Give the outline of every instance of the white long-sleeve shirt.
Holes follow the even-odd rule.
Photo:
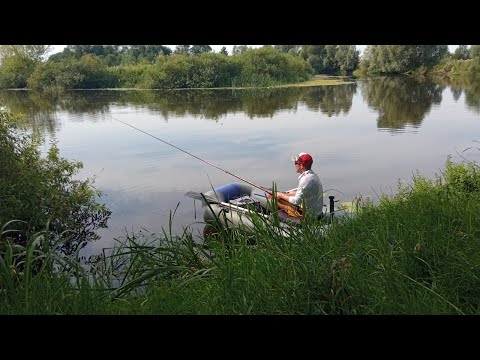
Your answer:
[[[311,170],[307,170],[298,176],[299,184],[295,196],[289,196],[289,202],[295,205],[302,205],[302,198],[305,197],[305,205],[308,212],[317,216],[320,215],[323,210],[323,187],[318,175]]]

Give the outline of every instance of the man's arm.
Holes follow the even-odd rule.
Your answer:
[[[290,202],[290,197],[293,193],[294,194],[296,195],[296,191],[292,192],[277,192],[278,206],[281,209],[287,211],[288,209],[292,209],[298,213],[301,214],[301,208],[300,206]]]
[[[288,202],[289,202],[289,200],[290,196],[294,196],[296,195],[296,191],[292,191],[294,192],[277,192],[277,198],[280,199],[284,200]]]

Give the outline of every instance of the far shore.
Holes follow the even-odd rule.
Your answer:
[[[152,89],[130,88],[103,88],[81,89],[66,89],[70,91],[96,91],[100,90],[109,91],[127,91],[138,90],[142,91],[151,90],[174,91],[189,90],[229,90],[256,89],[284,88],[289,87],[299,87],[339,85],[347,84],[356,82],[351,77],[343,76],[319,75],[315,75],[313,79],[298,83],[285,84],[265,87],[226,87],[204,88],[184,88],[162,89]],[[0,89],[1,90],[29,91],[32,89],[22,88],[16,88],[12,89]]]

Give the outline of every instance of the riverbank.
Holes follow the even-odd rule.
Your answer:
[[[289,84],[274,86],[275,87],[298,87],[319,86],[340,85],[353,83],[355,82],[352,77],[341,76],[319,75],[315,75],[313,79],[299,83],[293,84]]]
[[[204,90],[233,90],[256,89],[284,88],[295,87],[307,87],[320,86],[341,85],[355,83],[354,77],[324,75],[315,75],[312,79],[302,82],[268,86],[230,87],[221,87],[189,88],[156,89],[134,88],[103,88],[69,89],[69,91],[133,91],[149,91],[153,90],[172,91]],[[35,91],[35,90],[23,88],[15,88],[13,89],[3,89],[1,90],[16,91]]]

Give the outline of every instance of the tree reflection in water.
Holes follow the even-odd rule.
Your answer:
[[[368,80],[362,84],[361,91],[364,98],[370,107],[378,111],[377,127],[381,129],[391,129],[396,130],[405,128],[408,124],[418,128],[425,117],[430,111],[433,104],[440,104],[442,99],[443,86],[429,82],[418,82],[410,78],[404,77],[387,77]]]
[[[78,120],[101,121],[107,118],[112,106],[148,109],[161,115],[166,123],[170,117],[190,116],[217,121],[228,114],[243,113],[252,119],[270,117],[281,111],[298,110],[299,105],[304,104],[309,110],[318,111],[329,117],[334,117],[348,114],[352,106],[353,97],[360,86],[361,94],[368,106],[378,112],[377,125],[379,129],[399,130],[408,125],[419,127],[434,104],[440,104],[443,91],[448,84],[438,84],[426,81],[420,82],[408,77],[383,77],[350,84],[327,86],[281,88],[192,90],[124,90],[67,91],[57,94],[48,94],[29,91],[0,91],[0,105],[4,105],[14,112],[24,114],[27,122],[35,131],[53,133],[58,126],[57,111],[64,111],[77,115]],[[480,113],[480,83],[449,84],[454,98],[457,102],[464,92],[466,106]]]

